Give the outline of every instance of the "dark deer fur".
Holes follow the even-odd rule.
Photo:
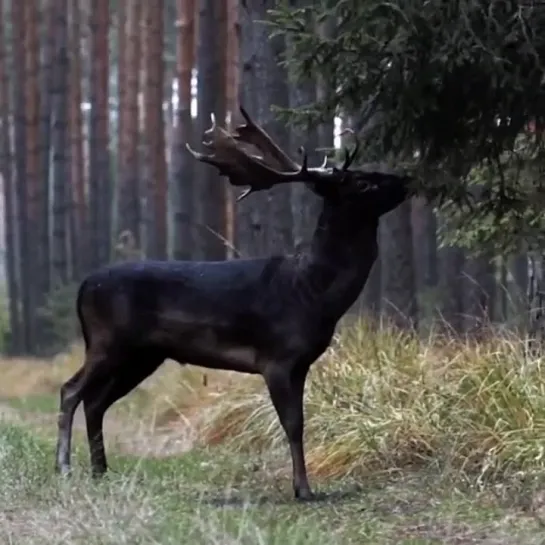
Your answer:
[[[293,487],[296,498],[310,499],[312,495],[306,473],[303,443],[303,396],[305,380],[310,366],[327,349],[339,320],[360,294],[377,255],[377,232],[379,217],[398,206],[409,196],[408,177],[362,169],[349,169],[355,154],[347,154],[343,168],[307,168],[306,153],[302,165],[296,164],[241,110],[247,122],[231,134],[215,125],[206,133],[211,139],[203,144],[213,152],[206,155],[188,150],[199,160],[213,165],[235,185],[247,185],[253,191],[267,189],[278,183],[302,182],[323,199],[323,205],[309,249],[299,255],[215,262],[154,261],[130,262],[106,267],[92,273],[82,282],[77,299],[77,311],[84,337],[86,352],[84,365],[61,387],[56,467],[61,474],[70,472],[71,428],[76,407],[83,401],[93,474],[102,475],[107,468],[103,439],[103,418],[108,408],[149,376],[168,358],[186,364],[262,375],[289,442],[293,467]]]

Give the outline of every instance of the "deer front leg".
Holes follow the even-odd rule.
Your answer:
[[[309,486],[306,469],[303,439],[304,422],[303,403],[304,386],[309,366],[296,367],[292,366],[284,366],[275,362],[271,362],[263,374],[272,401],[289,442],[293,471],[293,488],[296,500],[312,500],[314,496]]]

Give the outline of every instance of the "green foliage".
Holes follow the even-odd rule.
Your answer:
[[[458,245],[476,253],[484,249],[488,252],[493,248],[499,256],[519,252],[522,239],[529,251],[539,250],[545,244],[545,219],[542,214],[542,197],[539,190],[534,187],[534,180],[540,175],[540,167],[543,161],[542,153],[534,148],[532,144],[533,135],[523,133],[518,136],[512,149],[504,151],[496,161],[484,161],[472,168],[466,179],[473,196],[469,209],[464,210],[450,202],[440,207],[443,224],[439,235],[443,243]]]
[[[404,0],[397,2],[378,0],[325,0],[296,10],[283,0],[276,10],[271,10],[269,23],[274,31],[287,37],[290,47],[285,62],[296,79],[301,82],[319,76],[330,84],[329,91],[316,102],[296,111],[286,110],[280,113],[298,123],[315,123],[347,111],[360,122],[358,129],[367,160],[387,160],[414,166],[423,182],[419,189],[430,197],[456,204],[456,210],[444,209],[452,225],[465,226],[453,238],[459,243],[473,248],[483,243],[495,244],[499,251],[512,250],[520,237],[532,237],[534,245],[541,243],[543,190],[541,171],[543,151],[542,129],[545,123],[545,91],[542,80],[545,52],[545,5],[495,0]],[[331,21],[335,29],[327,35],[322,31],[325,21]]]
[[[405,0],[400,2],[341,0],[323,0],[320,5],[293,10],[283,1],[279,9],[271,12],[273,25],[276,31],[289,36],[292,51],[285,61],[301,80],[320,73],[326,81],[337,81],[336,91],[317,103],[314,112],[327,115],[336,112],[339,107],[359,114],[362,125],[380,114],[380,122],[368,131],[369,142],[377,144],[380,153],[412,156],[417,149],[423,158],[432,162],[450,160],[475,163],[511,146],[515,138],[530,120],[542,126],[545,97],[541,84],[542,68],[541,60],[545,55],[545,39],[540,31],[545,21],[545,9],[523,9],[518,2],[479,0],[455,2],[444,0]],[[305,22],[314,14],[315,24],[333,17],[337,23],[333,37],[323,36]]]

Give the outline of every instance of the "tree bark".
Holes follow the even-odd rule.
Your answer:
[[[239,9],[237,0],[226,0],[226,19],[225,40],[226,59],[225,80],[225,87],[227,116],[231,127],[235,125],[235,120],[238,115],[239,106],[238,99],[239,78],[240,36]],[[224,184],[225,193],[226,221],[225,231],[228,245],[227,250],[227,258],[232,260],[237,254],[235,245],[236,239],[236,198],[234,190],[230,184]]]
[[[68,246],[70,169],[67,155],[68,145],[67,131],[68,123],[68,82],[69,64],[67,47],[68,43],[68,37],[67,14],[68,4],[67,0],[54,0],[56,44],[54,58],[52,97],[51,101],[53,117],[52,138],[54,178],[53,213],[53,258],[54,284],[59,285],[66,285],[69,279]]]
[[[23,350],[30,354],[35,348],[34,311],[34,284],[32,276],[32,254],[31,235],[33,231],[31,219],[34,211],[30,205],[30,199],[32,184],[32,160],[36,149],[32,145],[32,116],[36,111],[35,94],[32,88],[32,78],[26,78],[30,63],[26,51],[34,44],[31,34],[33,27],[29,15],[33,12],[28,3],[13,2],[12,7],[14,66],[14,86],[15,160],[18,213],[18,230],[20,254],[19,259],[21,286],[22,326]]]
[[[195,0],[177,0],[177,64],[177,95],[178,101],[176,113],[176,122],[173,138],[172,171],[178,198],[178,205],[175,214],[175,223],[176,229],[174,247],[174,258],[179,259],[191,259],[195,257],[194,250],[195,235],[194,192],[194,160],[187,152],[185,147],[186,143],[193,144],[193,120],[191,114],[191,103],[192,73],[195,61],[195,18],[196,4]]]
[[[496,281],[495,276],[496,270],[492,252],[488,252],[470,260],[467,264],[467,278],[466,282],[468,286],[466,293],[466,321],[470,321],[466,325],[472,333],[477,333],[494,321],[496,310]]]
[[[307,245],[313,233],[321,206],[321,199],[318,197],[303,184],[294,184],[291,189],[291,204],[293,220],[293,240],[295,248],[302,248]],[[322,159],[316,150],[320,145],[319,141],[320,135],[318,130],[314,127],[298,127],[293,126],[289,135],[292,150],[304,146],[309,156],[309,164],[318,164]],[[289,102],[291,108],[300,108],[313,103],[318,99],[317,80],[309,77],[308,80],[297,84],[293,83],[289,85]],[[291,4],[296,8],[307,7],[313,3],[308,0],[298,0]],[[291,44],[289,40],[286,47],[290,50]],[[311,25],[312,21],[307,17],[307,24]],[[334,137],[332,133],[330,140]],[[321,91],[325,91],[322,86]]]
[[[110,179],[110,160],[108,148],[109,138],[109,130],[108,126],[109,116],[108,90],[109,84],[109,45],[108,41],[109,19],[109,0],[94,0],[90,4],[91,57],[90,90],[90,100],[91,106],[89,148],[90,212],[90,246],[91,268],[96,268],[105,264],[109,261],[111,253],[111,237],[110,230],[112,195]]]
[[[139,107],[138,100],[140,88],[140,71],[142,64],[142,40],[141,36],[142,4],[139,0],[129,0],[127,7],[127,37],[125,50],[126,64],[126,90],[123,97],[124,101],[120,109],[121,114],[124,118],[120,128],[120,139],[122,152],[120,158],[122,162],[120,175],[118,226],[117,236],[130,234],[135,246],[140,249],[141,243],[141,223],[142,219],[140,181],[139,150],[140,133],[139,128]]]
[[[519,328],[524,329],[528,324],[528,312],[530,304],[529,293],[529,275],[528,256],[525,252],[521,251],[518,255],[514,256],[511,262],[510,270],[513,282],[510,291],[510,299],[512,306],[512,310],[515,316],[515,323]]]
[[[200,4],[198,40],[198,134],[202,135],[210,125],[210,117],[213,113],[220,124],[224,124],[226,108],[223,83],[225,71],[225,51],[221,49],[225,10],[225,6],[215,0],[202,0]],[[226,258],[225,243],[225,197],[224,182],[215,169],[200,163],[196,171],[198,183],[199,221],[199,239],[202,259],[211,260],[221,260]]]
[[[16,247],[17,243],[16,230],[16,216],[14,186],[13,182],[12,149],[10,109],[11,100],[9,95],[10,81],[6,48],[6,42],[4,14],[4,5],[3,1],[0,5],[0,118],[2,122],[0,133],[0,161],[2,176],[2,182],[5,202],[4,215],[6,242],[6,267],[9,307],[10,335],[8,346],[8,352],[12,355],[21,354],[23,350],[23,341],[21,331],[19,304],[20,292]]]
[[[128,24],[130,0],[118,0],[117,21],[117,96],[118,100],[117,151],[116,161],[118,188],[123,175],[123,169],[125,164],[124,155],[125,151],[123,138],[124,134],[124,125],[127,117],[126,106],[127,80],[128,65],[127,60]],[[116,219],[116,226],[119,222],[119,216]],[[118,215],[120,207],[118,205]]]
[[[445,247],[440,250],[439,255],[439,265],[440,269],[439,280],[439,286],[440,300],[439,304],[440,318],[440,326],[448,332],[452,332],[456,334],[462,334],[465,330],[464,311],[465,313],[464,291],[467,287],[467,283],[464,274],[465,255],[463,249],[456,247]]]
[[[418,328],[418,308],[416,296],[416,284],[412,232],[411,213],[412,201],[408,200],[381,219],[383,264],[382,273],[384,308],[385,314],[391,318],[394,324],[402,328]]]
[[[163,103],[164,69],[163,51],[164,33],[163,16],[164,4],[163,0],[143,3],[145,31],[145,72],[144,93],[145,107],[144,134],[147,163],[148,191],[152,219],[150,232],[148,238],[148,256],[157,259],[167,259],[167,177],[165,157],[165,128],[162,107]]]
[[[252,11],[254,39],[257,109],[255,115],[258,121],[271,137],[275,141],[286,151],[290,151],[290,136],[289,131],[285,123],[278,120],[271,106],[289,107],[289,95],[286,70],[280,63],[286,47],[285,40],[282,36],[276,36],[270,40],[270,28],[261,22],[267,19],[267,11],[275,7],[275,0],[263,0],[252,4],[254,7]],[[266,241],[267,253],[283,253],[293,251],[293,215],[291,205],[291,188],[288,184],[274,187],[267,192]]]
[[[265,237],[266,233],[265,229],[267,210],[267,195],[263,192],[259,192],[237,204],[236,209],[235,245],[238,251],[238,255],[242,257],[255,257],[267,254],[267,250]],[[241,72],[239,87],[239,103],[254,117],[258,114],[257,97],[258,88],[256,68],[254,32],[251,10],[242,2],[239,7]]]
[[[51,289],[52,262],[51,245],[51,204],[50,199],[51,181],[50,177],[51,159],[51,137],[52,129],[51,104],[53,80],[55,46],[56,42],[55,0],[46,0],[44,8],[44,16],[45,30],[42,42],[42,63],[40,79],[41,92],[40,109],[40,132],[39,136],[40,142],[40,175],[39,194],[40,208],[38,221],[40,242],[37,252],[38,267],[40,271],[39,285],[37,289],[42,302]]]
[[[82,111],[82,68],[81,25],[80,4],[79,0],[72,0],[69,4],[71,18],[70,37],[70,70],[69,95],[70,113],[69,118],[71,179],[72,189],[72,214],[74,218],[72,233],[72,266],[74,279],[79,280],[87,269],[88,265],[87,256],[89,249],[85,168],[83,144],[84,144],[84,127]]]

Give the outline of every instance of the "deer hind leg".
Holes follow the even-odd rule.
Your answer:
[[[68,474],[70,470],[70,459],[72,432],[74,414],[81,400],[81,392],[80,383],[84,377],[85,366],[83,366],[69,379],[63,384],[60,390],[60,409],[58,419],[58,437],[57,441],[55,469],[58,473]]]
[[[269,391],[272,402],[275,408],[282,426],[288,438],[293,468],[293,489],[295,497],[300,500],[310,500],[314,498],[308,482],[305,460],[303,439],[304,421],[303,402],[304,386],[309,366],[293,367],[284,367],[280,364],[270,364],[265,370],[263,375]]]
[[[103,424],[106,411],[117,401],[126,395],[151,374],[163,363],[164,358],[157,356],[144,357],[141,353],[138,357],[135,353],[134,357],[127,355],[115,362],[102,361],[100,365],[104,367],[103,379],[95,381],[93,387],[88,389],[84,395],[84,406],[92,472],[94,477],[101,477],[107,470],[107,461],[105,451],[103,433]]]
[[[109,359],[105,357],[103,351],[96,349],[87,349],[84,363],[81,369],[61,387],[60,396],[60,411],[58,419],[58,437],[56,453],[56,471],[62,474],[69,474],[71,463],[70,463],[73,422],[75,412],[81,401],[85,399],[100,378],[101,373],[107,366],[103,363],[108,363]]]

